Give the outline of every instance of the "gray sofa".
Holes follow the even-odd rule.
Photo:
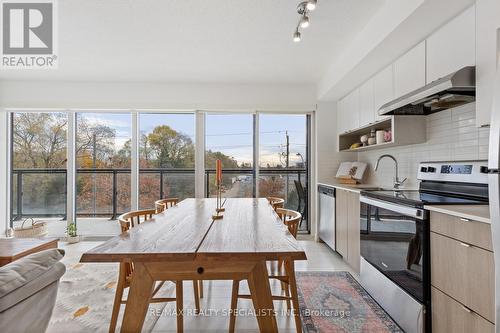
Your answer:
[[[59,280],[65,272],[65,265],[59,262],[64,257],[64,251],[59,249],[50,249],[24,257],[0,268],[0,324],[2,332],[45,332],[52,314],[56,299]]]

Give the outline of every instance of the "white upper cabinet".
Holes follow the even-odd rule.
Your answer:
[[[394,99],[394,76],[393,65],[391,64],[381,71],[374,76],[372,80],[373,82],[374,104],[374,117],[375,121],[382,120],[389,116],[379,116],[378,111],[381,106],[389,102]]]
[[[367,125],[375,121],[374,100],[374,88],[373,81],[374,80],[370,79],[364,83],[359,89],[359,126],[361,127]]]
[[[337,102],[337,133],[340,134],[346,131],[347,130],[347,126],[345,114],[346,114],[345,109],[345,98],[341,99]]]
[[[475,45],[476,34],[475,19],[475,6],[472,6],[450,21],[430,36],[427,40],[427,84],[445,76],[457,70],[466,66],[474,66],[476,62]],[[498,11],[496,15],[500,15]]]
[[[423,41],[408,52],[395,61],[394,66],[394,72],[395,98],[400,97],[425,85],[426,81],[425,77],[426,75],[426,52],[425,41]]]
[[[352,130],[357,129],[360,125],[359,117],[360,111],[359,113],[360,108],[359,87],[346,96],[346,103],[345,107],[346,117],[346,122],[348,126],[347,130]]]
[[[491,112],[494,88],[494,84],[496,69],[496,55],[497,41],[496,32],[500,27],[500,0],[478,0],[476,3],[476,28],[477,32],[476,45],[476,126],[484,126],[489,124]]]

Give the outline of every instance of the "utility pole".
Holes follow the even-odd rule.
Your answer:
[[[283,198],[287,201],[288,196],[289,182],[289,172],[288,174],[290,152],[289,149],[290,147],[288,131],[285,132],[286,136],[286,175],[285,194],[285,198]]]

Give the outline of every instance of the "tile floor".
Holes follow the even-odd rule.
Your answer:
[[[204,281],[204,297],[201,301],[202,314],[194,315],[194,299],[190,283],[184,282],[184,306],[185,310],[184,327],[184,332],[227,332],[229,323],[227,312],[230,307],[231,281]],[[296,271],[328,271],[339,270],[348,271],[356,277],[348,265],[343,262],[341,257],[324,244],[309,240],[302,240],[300,243],[308,256],[308,260],[296,263]],[[236,321],[236,332],[258,332],[258,327],[256,319],[252,314],[253,307],[250,300],[239,299],[238,303],[239,315]],[[176,332],[176,320],[172,312],[174,308],[174,303],[169,303],[161,314],[156,314],[158,319],[152,332]],[[284,302],[275,301],[275,309],[278,313],[277,320],[280,332],[295,332],[295,325],[293,317],[285,315],[286,306]],[[72,253],[77,252],[81,253],[100,243],[84,241],[76,244],[68,245],[62,242],[61,247]],[[276,280],[272,285],[273,293],[280,294],[280,288]],[[240,293],[248,293],[246,282],[241,282]]]

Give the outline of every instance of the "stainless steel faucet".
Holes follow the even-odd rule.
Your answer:
[[[398,163],[395,157],[391,155],[387,154],[383,154],[385,155],[381,155],[378,159],[375,166],[375,171],[377,171],[381,160],[382,159],[386,157],[391,159],[394,161],[395,165],[395,177],[393,180],[395,190],[396,189],[397,189],[408,179],[406,178],[405,178],[402,180],[399,179],[398,170]]]

